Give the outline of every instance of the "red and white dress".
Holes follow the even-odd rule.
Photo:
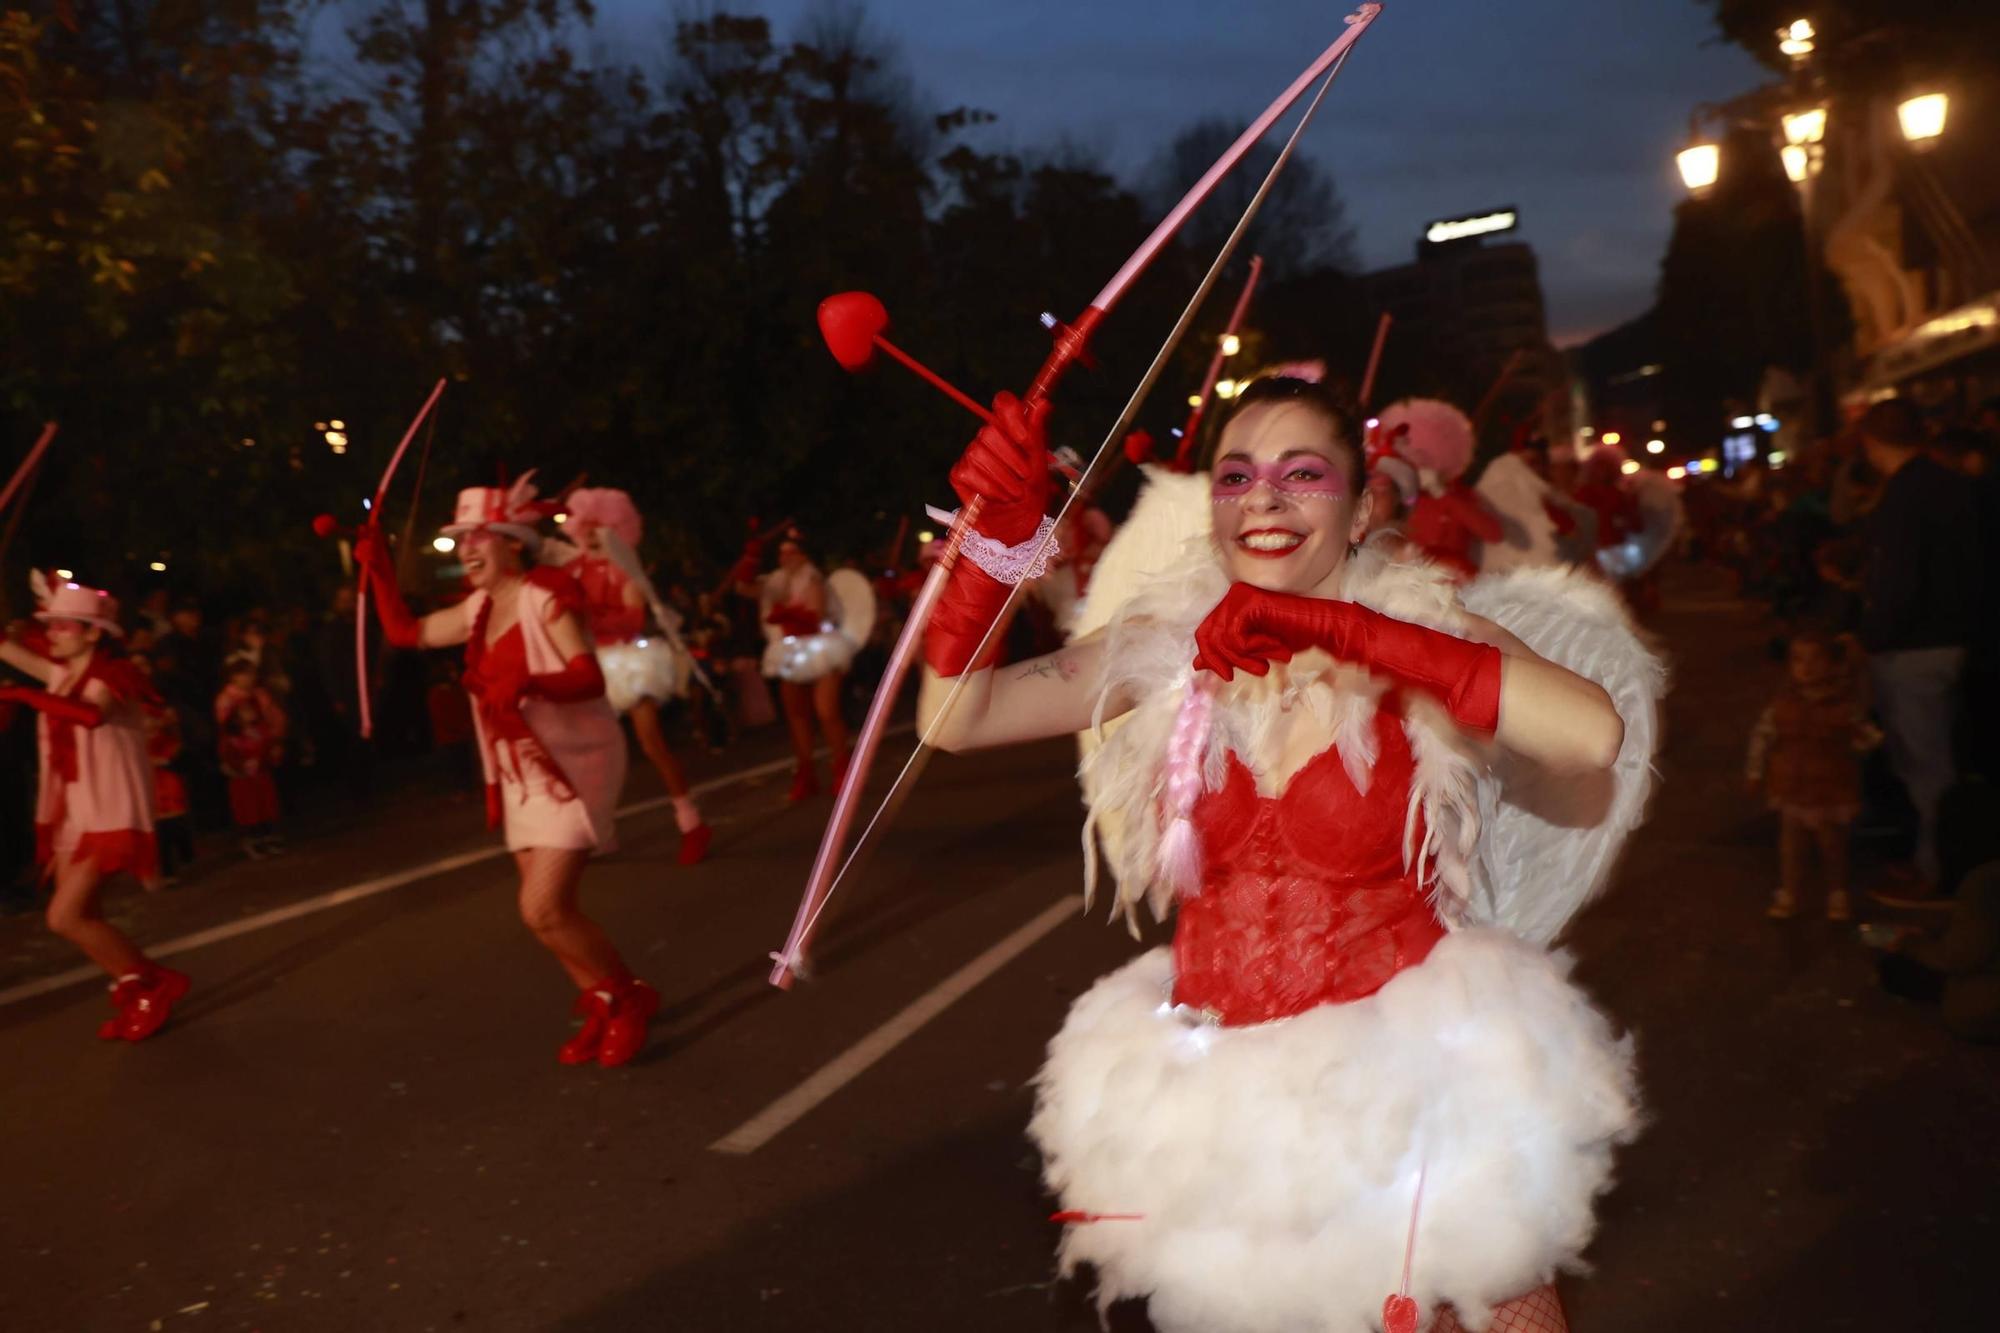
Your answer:
[[[1126,914],[1175,915],[1174,939],[1107,976],[1076,1002],[1048,1051],[1031,1128],[1062,1210],[1103,1219],[1068,1226],[1059,1252],[1063,1269],[1095,1268],[1100,1303],[1143,1297],[1162,1333],[1372,1333],[1410,1258],[1409,1291],[1424,1315],[1449,1302],[1469,1325],[1574,1266],[1594,1230],[1593,1201],[1610,1184],[1613,1149],[1635,1135],[1640,1119],[1630,1045],[1567,979],[1568,961],[1546,946],[1603,882],[1614,852],[1645,804],[1660,674],[1608,592],[1593,582],[1541,570],[1468,585],[1465,600],[1549,656],[1602,681],[1628,722],[1611,798],[1588,833],[1511,804],[1484,760],[1435,704],[1314,652],[1260,677],[1218,684],[1194,817],[1204,867],[1198,891],[1177,901],[1158,871],[1166,761],[1193,655],[1193,630],[1228,586],[1212,556],[1200,548],[1127,600],[1107,627],[1105,688],[1142,702],[1109,728],[1083,767],[1091,877],[1100,838]],[[1465,624],[1453,587],[1433,564],[1395,564],[1369,546],[1349,563],[1342,595],[1390,615],[1451,632]],[[1303,727],[1329,742],[1287,772],[1270,766]],[[1149,521],[1144,500],[1127,525]]]
[[[41,714],[38,718],[39,780],[36,822],[38,864],[50,870],[56,857],[90,861],[102,876],[125,870],[143,879],[158,873],[153,810],[154,779],[145,730],[145,708],[156,701],[147,679],[126,661],[94,653],[61,667],[48,686],[49,692],[102,707],[104,722],[93,728]]]
[[[489,820],[504,827],[508,850],[547,849],[609,851],[615,849],[615,811],[626,773],[627,746],[616,716],[603,696],[569,703],[526,697],[516,710],[491,708],[481,696],[485,682],[557,673],[568,665],[549,628],[552,607],[579,613],[585,609],[576,582],[560,570],[543,568],[528,573],[520,593],[517,623],[490,645],[485,640],[491,601],[482,589],[466,601],[473,628],[466,650],[464,682],[474,701],[474,723],[487,787]]]
[[[648,608],[629,605],[625,597],[633,579],[611,559],[582,552],[562,567],[577,582],[583,598],[584,613],[606,683],[606,697],[615,713],[623,715],[642,698],[662,702],[687,695],[692,664],[664,633],[648,633]]]

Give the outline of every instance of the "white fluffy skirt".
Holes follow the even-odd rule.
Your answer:
[[[771,641],[767,646],[762,663],[763,675],[789,683],[810,683],[835,672],[847,670],[856,652],[855,644],[841,633],[829,631],[811,635],[782,637]]]
[[[1579,1264],[1594,1228],[1593,1199],[1610,1184],[1613,1147],[1636,1134],[1640,1118],[1630,1045],[1567,979],[1568,962],[1496,929],[1468,929],[1446,936],[1422,965],[1401,972],[1373,997],[1254,1027],[1218,1028],[1170,1009],[1171,951],[1158,948],[1105,977],[1074,1004],[1041,1072],[1031,1133],[1044,1155],[1045,1179],[1065,1210],[1141,1216],[1068,1226],[1059,1253],[1064,1273],[1086,1263],[1097,1269],[1099,1304],[1143,1296],[1161,1333],[1367,1333],[1378,1328],[1384,1299],[1399,1290],[1417,1182],[1424,1180],[1410,1289],[1425,1318],[1448,1301],[1470,1328],[1482,1327],[1492,1308]]]
[[[606,684],[606,697],[613,710],[621,716],[640,700],[649,698],[661,702],[686,696],[691,675],[691,662],[664,637],[645,637],[634,642],[599,645],[597,653]]]

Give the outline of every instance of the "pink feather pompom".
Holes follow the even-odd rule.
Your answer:
[[[1387,436],[1405,427],[1396,451],[1420,468],[1428,469],[1448,480],[1454,480],[1468,468],[1476,448],[1476,437],[1471,420],[1453,404],[1436,399],[1415,398],[1398,401],[1380,413],[1380,430]]]
[[[629,494],[621,489],[609,488],[579,488],[570,494],[566,506],[568,513],[577,518],[590,519],[613,531],[630,547],[637,548],[642,534],[642,520]]]

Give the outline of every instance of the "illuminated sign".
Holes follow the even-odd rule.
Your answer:
[[[1439,220],[1430,224],[1425,233],[1425,239],[1432,244],[1436,244],[1514,230],[1518,223],[1518,215],[1515,209],[1508,208],[1468,217]]]

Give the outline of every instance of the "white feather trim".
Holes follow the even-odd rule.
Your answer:
[[[684,697],[688,690],[692,664],[691,659],[666,638],[650,637],[627,643],[600,644],[596,649],[606,688],[606,698],[615,713],[622,715],[641,699],[649,698],[659,702]]]
[[[1610,1182],[1612,1148],[1635,1135],[1639,1118],[1631,1048],[1566,978],[1568,962],[1493,930],[1466,930],[1441,941],[1424,964],[1401,972],[1373,997],[1247,1028],[1208,1027],[1170,1008],[1171,953],[1158,948],[1103,979],[1074,1005],[1041,1073],[1031,1133],[1044,1154],[1046,1182],[1069,1210],[1143,1216],[1068,1227],[1060,1253],[1062,1268],[1096,1267],[1100,1303],[1147,1295],[1153,1325],[1167,1333],[1369,1333],[1400,1280],[1416,1175],[1428,1163],[1410,1290],[1427,1312],[1448,1299],[1475,1328],[1494,1306],[1546,1282],[1557,1269],[1575,1269],[1594,1229],[1592,1201]]]

